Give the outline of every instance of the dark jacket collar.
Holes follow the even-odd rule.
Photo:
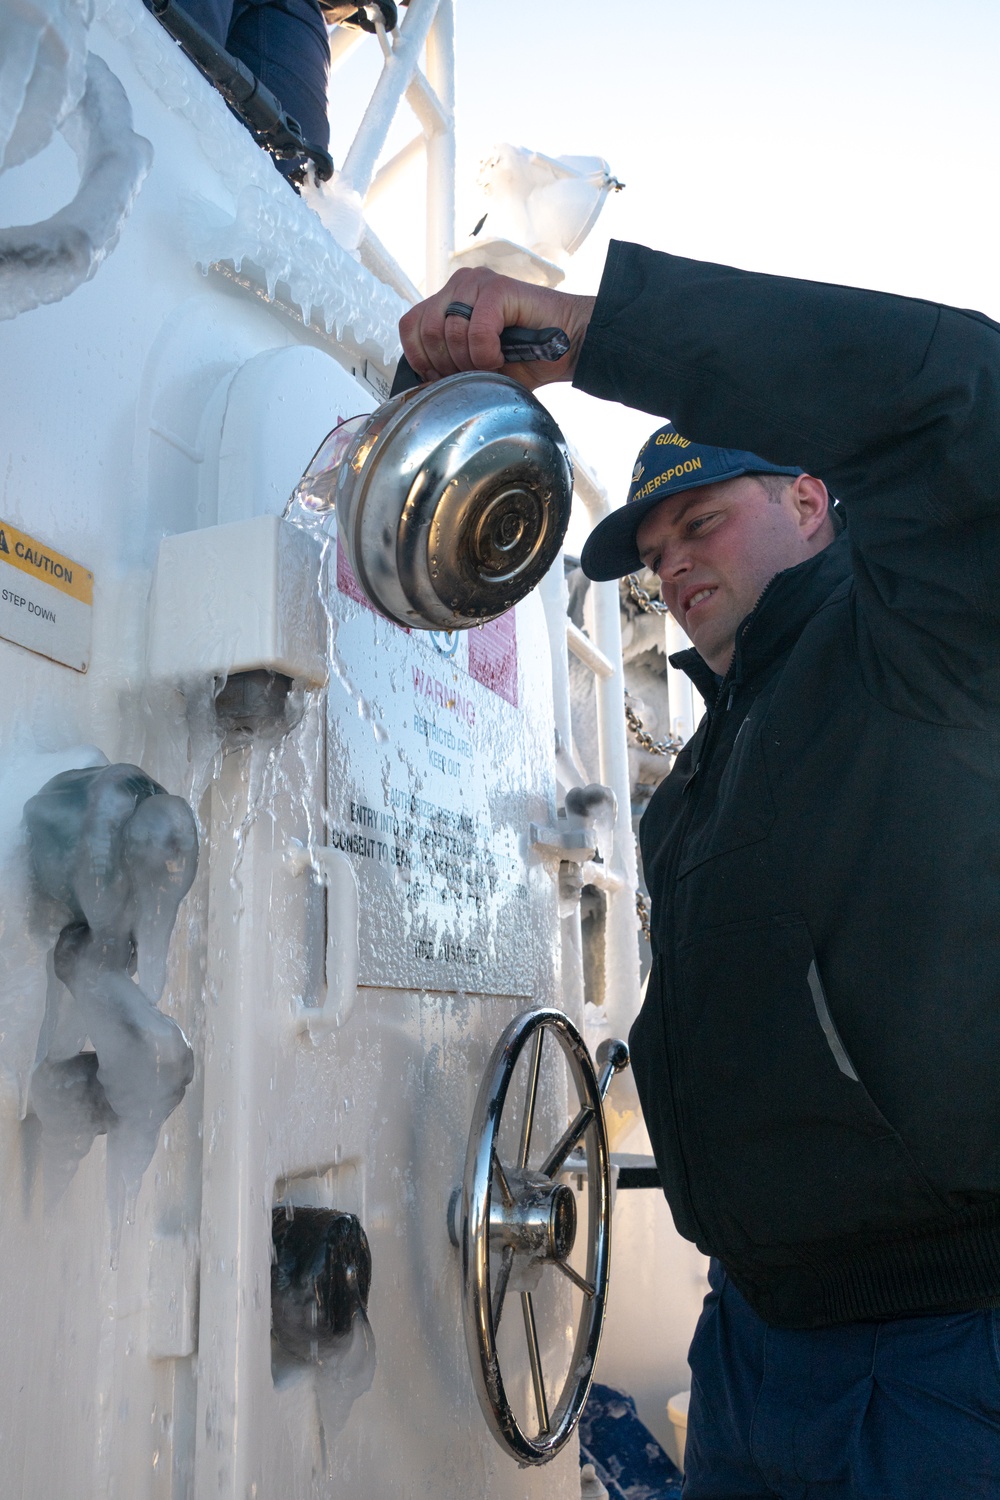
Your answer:
[[[791,648],[812,616],[826,601],[834,590],[852,576],[847,534],[841,534],[824,550],[803,562],[776,575],[765,588],[754,609],[739,626],[733,662],[726,679],[736,683],[750,679]],[[696,650],[692,648],[670,656],[670,663],[687,674],[709,707],[714,703],[721,681]]]

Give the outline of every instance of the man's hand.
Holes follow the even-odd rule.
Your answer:
[[[571,380],[596,299],[572,295],[514,280],[483,268],[459,269],[441,290],[403,315],[399,325],[404,352],[412,368],[426,381],[470,369],[501,371],[530,389],[549,382]],[[498,339],[503,328],[513,326],[532,329],[560,327],[570,339],[570,351],[558,361],[505,364]],[[471,320],[455,314],[445,318],[445,310],[452,301],[472,306]]]

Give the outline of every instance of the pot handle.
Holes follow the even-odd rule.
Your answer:
[[[555,361],[563,357],[569,350],[570,342],[565,332],[557,327],[534,330],[512,326],[504,329],[500,337],[500,347],[507,363],[529,362],[537,360]],[[390,394],[391,398],[423,383],[403,354],[398,363]],[[465,313],[466,304],[449,304],[448,312],[465,317],[471,315],[471,308]]]

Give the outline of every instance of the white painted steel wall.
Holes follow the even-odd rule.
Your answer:
[[[568,1500],[580,1492],[574,1445],[546,1470],[523,1472],[493,1444],[474,1400],[460,1323],[459,1262],[447,1239],[445,1205],[461,1171],[473,1102],[488,1054],[507,1020],[530,1004],[559,1002],[580,1020],[579,986],[563,987],[555,883],[528,848],[528,825],[556,816],[549,638],[538,598],[517,609],[517,671],[500,641],[492,679],[477,632],[451,645],[401,633],[356,603],[328,550],[330,688],[307,696],[301,724],[281,741],[223,755],[206,717],[191,719],[162,648],[149,675],[150,587],[162,538],[278,511],[327,428],[373,401],[350,370],[393,361],[399,301],[328,238],[138,3],[107,0],[89,41],[123,83],[154,162],[116,249],[92,280],[67,299],[0,325],[6,396],[0,407],[0,516],[85,564],[95,573],[93,660],[85,676],[0,640],[5,689],[0,712],[0,1058],[5,1086],[0,1131],[0,1322],[8,1355],[0,1375],[0,1493],[30,1500],[162,1500],[343,1495]],[[202,832],[202,862],[175,931],[164,1008],[184,1026],[198,1057],[194,1083],[166,1126],[112,1270],[100,1139],[58,1203],[44,1201],[34,1118],[21,1118],[55,929],[40,924],[27,882],[19,809],[50,776],[93,755],[135,762],[192,803]],[[324,1463],[309,1380],[275,1390],[269,1351],[270,1208],[280,1196],[357,1211],[371,1240],[377,1372]],[[328,980],[350,946],[342,879],[328,902],[303,853],[352,831],[351,805],[398,813],[411,797],[420,827],[391,837],[410,848],[424,891],[415,895],[400,865],[352,853],[360,893],[359,989],[342,994],[338,1026],[320,1017]],[[467,813],[480,871],[500,871],[483,907],[447,892],[448,870],[420,850],[442,807]],[[7,222],[27,222],[73,195],[72,159],[58,140],[30,168],[0,178],[0,209]],[[206,266],[225,258],[325,323],[329,334],[308,330]],[[565,1293],[548,1307],[542,1346],[554,1369],[568,1356]],[[458,698],[475,708],[461,754],[416,725],[415,714],[451,732]],[[236,588],[205,579],[205,636],[222,630]],[[556,1081],[547,1090],[541,1125],[555,1132],[567,1105]],[[512,1385],[527,1397],[528,1359],[511,1345]],[[206,685],[186,681],[189,705]]]

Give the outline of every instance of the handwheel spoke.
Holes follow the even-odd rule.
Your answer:
[[[494,1335],[499,1327],[514,1259],[514,1250],[512,1246],[506,1246],[502,1252],[501,1265],[497,1276],[493,1294],[492,1309]]]
[[[493,1168],[505,1206],[509,1209],[513,1207],[515,1200],[506,1175],[498,1154],[494,1148],[492,1157],[493,1163]]]
[[[539,1078],[541,1054],[544,1037],[544,1028],[539,1028],[535,1035],[521,1134],[519,1152],[519,1166],[523,1170],[527,1165],[530,1147]]]
[[[531,1293],[524,1290],[521,1294],[522,1306],[536,1406],[538,1414],[540,1434],[550,1433],[550,1420],[544,1386],[539,1348]]]
[[[566,1260],[555,1260],[554,1263],[563,1274],[589,1299],[594,1297],[596,1288],[581,1275]]]
[[[582,1107],[567,1130],[550,1152],[541,1168],[541,1172],[550,1179],[556,1175],[574,1147],[594,1120],[595,1114],[594,1107],[588,1103]]]

